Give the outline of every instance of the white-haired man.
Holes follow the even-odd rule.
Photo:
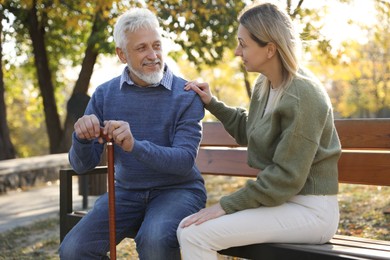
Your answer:
[[[69,160],[74,169],[81,174],[93,168],[99,163],[103,149],[103,140],[99,138],[100,127],[104,127],[104,133],[113,139],[115,144],[116,213],[116,243],[127,237],[135,238],[139,259],[180,259],[180,250],[176,235],[176,229],[183,218],[205,207],[206,195],[203,178],[194,163],[201,138],[201,120],[205,114],[201,100],[194,92],[188,92],[183,89],[186,81],[173,74],[164,62],[159,24],[155,15],[150,10],[137,8],[124,13],[117,21],[114,31],[114,38],[116,45],[116,52],[121,62],[127,65],[121,76],[114,78],[98,87],[92,97],[83,116],[75,123],[72,146],[69,152]],[[60,247],[60,259],[107,259],[109,248],[108,197],[106,193],[97,200],[93,208],[65,237]]]

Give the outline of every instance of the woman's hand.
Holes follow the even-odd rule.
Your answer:
[[[207,105],[209,104],[212,98],[212,96],[210,88],[208,84],[209,83],[199,83],[196,81],[190,81],[185,84],[185,88],[184,89],[188,91],[189,90],[191,89],[197,93],[200,97],[203,103]]]
[[[189,226],[193,224],[198,225],[209,220],[217,218],[226,214],[226,213],[223,209],[219,203],[207,208],[205,208],[187,218],[181,225],[181,229]]]

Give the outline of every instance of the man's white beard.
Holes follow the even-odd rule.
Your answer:
[[[147,74],[140,71],[134,70],[130,63],[128,63],[128,67],[131,73],[132,73],[140,79],[145,82],[151,85],[159,83],[163,77],[163,66],[159,71],[155,72],[147,73]]]

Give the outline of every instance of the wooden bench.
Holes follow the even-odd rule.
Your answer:
[[[390,186],[390,119],[351,119],[349,120],[335,120],[336,127],[342,144],[343,150],[339,163],[339,182],[344,183],[386,186]],[[375,240],[348,236],[336,235],[331,241],[323,245],[289,244],[258,244],[231,248],[220,251],[221,254],[251,259],[297,259],[301,260],[310,259],[320,260],[324,259],[390,259],[390,241]],[[237,145],[233,138],[229,136],[223,128],[222,124],[217,122],[208,122],[203,124],[204,134],[197,160],[197,164],[202,174],[249,177],[256,177],[259,171],[249,168],[246,162],[246,149]],[[72,176],[76,175],[74,170],[60,170],[60,237],[61,241],[69,230],[80,220],[83,214],[74,212],[72,206]],[[87,174],[106,174],[106,167],[98,167]]]

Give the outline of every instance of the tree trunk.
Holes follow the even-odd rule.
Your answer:
[[[74,123],[83,115],[86,107],[90,98],[87,93],[94,66],[96,62],[99,52],[96,45],[99,41],[104,43],[105,39],[97,37],[107,24],[107,21],[103,20],[101,16],[100,10],[96,15],[88,41],[87,46],[78,79],[74,87],[72,95],[68,102],[67,109],[67,114],[64,126],[61,148],[65,151],[68,151],[71,145],[72,141],[72,135]]]
[[[3,78],[4,77],[3,73],[2,60],[2,35],[3,29],[1,21],[3,20],[3,10],[0,10],[0,160],[10,159],[15,158],[15,151],[9,135],[9,129],[7,123],[7,118],[5,102],[4,94],[5,92],[5,86]]]
[[[57,109],[51,72],[49,66],[44,37],[45,35],[45,28],[44,24],[45,18],[41,18],[38,22],[36,4],[35,0],[28,14],[29,24],[28,30],[32,41],[34,58],[35,65],[37,69],[37,75],[39,86],[43,100],[45,119],[50,146],[50,153],[57,153],[61,152],[60,147],[62,132],[59,115]]]

